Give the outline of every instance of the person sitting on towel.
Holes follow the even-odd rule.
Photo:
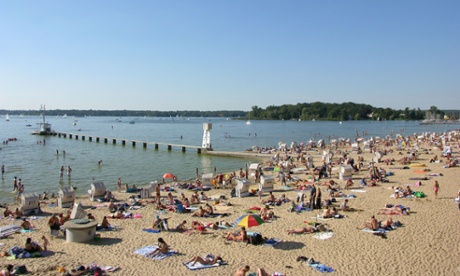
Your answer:
[[[323,213],[322,217],[325,218],[332,218],[332,214],[330,208],[329,210],[329,206],[326,206],[323,212]]]
[[[22,229],[26,230],[30,230],[32,227],[31,223],[25,218],[23,218],[23,221],[21,225]]]
[[[239,241],[246,241],[247,239],[247,233],[245,227],[241,227],[241,230],[236,233],[229,232],[224,238],[228,239],[226,240]]]
[[[392,228],[393,221],[391,217],[390,217],[386,220],[381,222],[380,224],[381,228],[387,229],[388,228]]]
[[[153,257],[157,256],[161,254],[165,254],[168,253],[169,249],[169,245],[161,238],[158,238],[158,248],[157,248],[151,252],[146,255],[146,256]]]
[[[379,226],[378,222],[375,218],[375,216],[372,216],[370,220],[366,222],[365,223],[364,228],[367,228],[371,230],[375,231],[377,230]]]

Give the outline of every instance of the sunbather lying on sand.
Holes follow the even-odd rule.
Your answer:
[[[402,208],[398,206],[396,206],[392,208],[383,208],[378,211],[378,214],[393,215],[407,215],[409,214],[409,210],[406,208]]]
[[[317,231],[313,228],[311,227],[305,228],[307,227],[303,227],[301,228],[296,228],[287,230],[288,234],[298,234],[309,233],[313,233]]]
[[[219,256],[213,257],[215,256],[209,256],[209,255],[204,258],[197,256],[188,261],[183,264],[191,264],[193,267],[197,262],[203,265],[214,265],[214,264],[223,262],[223,259]]]

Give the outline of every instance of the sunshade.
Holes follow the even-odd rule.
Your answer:
[[[265,222],[263,220],[260,216],[253,214],[245,214],[236,220],[235,224],[239,226],[248,228],[251,227],[260,225]]]
[[[164,173],[162,178],[165,179],[172,179],[176,177],[171,173]]]

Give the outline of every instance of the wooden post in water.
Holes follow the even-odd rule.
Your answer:
[[[115,144],[116,144],[116,139],[113,139],[112,143]]]
[[[154,145],[154,147],[157,151],[159,147],[159,146],[156,142]]]
[[[147,143],[145,141],[143,144],[143,148],[147,148]]]
[[[85,137],[86,136],[82,135],[82,140],[85,141]]]
[[[136,142],[134,141],[132,141],[132,146],[135,147],[136,146]]]
[[[96,137],[96,142],[100,142],[100,137]]]
[[[79,138],[79,136],[77,135],[75,135],[75,139],[78,140]]]
[[[91,143],[92,139],[92,136],[89,136],[89,140]]]
[[[108,138],[104,138],[104,143],[108,143]]]
[[[72,135],[73,134],[69,133],[69,139],[72,139]]]
[[[167,146],[168,151],[171,151],[172,150],[172,146],[170,145]]]
[[[126,144],[126,140],[122,140],[122,145],[124,146]]]
[[[184,146],[182,146],[182,152],[186,152],[186,147]]]

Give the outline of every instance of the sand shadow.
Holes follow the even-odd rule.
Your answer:
[[[116,238],[101,238],[101,239],[90,242],[91,245],[104,246],[117,244],[122,242],[123,240],[124,239]]]
[[[273,246],[273,248],[283,250],[294,250],[303,248],[305,246],[303,243],[292,241],[283,241]]]

